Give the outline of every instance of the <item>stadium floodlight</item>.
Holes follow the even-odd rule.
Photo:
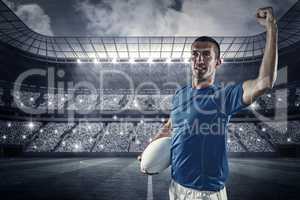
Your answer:
[[[172,62],[171,58],[167,58],[166,61],[166,63],[171,63]]]
[[[189,63],[190,62],[190,58],[184,58],[184,63]]]
[[[250,106],[251,109],[254,110],[258,108],[259,108],[259,106],[257,102],[253,102]]]
[[[77,63],[80,64],[81,62],[81,60],[79,59],[77,59]]]
[[[114,120],[117,120],[117,116],[115,114],[113,117]]]
[[[4,135],[2,137],[4,140],[8,138],[6,137],[8,136]]]
[[[99,63],[98,59],[94,58],[93,61],[94,64],[98,64]]]
[[[34,98],[32,97],[30,97],[30,101],[33,102],[34,100]]]
[[[139,106],[138,102],[135,100],[132,102],[134,103],[134,107],[138,108]]]
[[[153,59],[152,58],[148,58],[147,62],[150,64],[153,63]]]
[[[135,59],[134,58],[130,58],[129,61],[129,63],[134,64],[135,63]]]
[[[26,135],[22,135],[22,139],[26,139]]]
[[[37,146],[35,145],[32,147],[35,149],[37,149]]]
[[[33,122],[29,122],[28,125],[29,128],[32,129],[34,128],[34,123]]]
[[[11,127],[11,122],[8,122],[7,125],[9,127]]]
[[[291,142],[291,138],[289,136],[287,139],[287,142]]]
[[[113,64],[117,63],[117,58],[112,58],[112,63],[115,63]]]

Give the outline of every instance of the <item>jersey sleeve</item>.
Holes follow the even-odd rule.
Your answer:
[[[237,84],[231,84],[227,85],[224,89],[224,96],[223,101],[225,109],[225,111],[227,115],[231,115],[239,111],[248,106],[248,105],[243,102],[243,86],[242,88],[243,82],[241,82]]]

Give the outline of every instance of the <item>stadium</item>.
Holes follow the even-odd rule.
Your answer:
[[[142,152],[169,117],[172,104],[172,98],[177,89],[190,81],[190,46],[197,37],[171,36],[102,36],[47,36],[36,32],[27,26],[4,2],[0,1],[0,164],[1,171],[0,199],[136,199],[159,200],[168,199],[168,188],[170,177],[170,169],[159,175],[147,176],[139,173],[139,162],[135,159]],[[278,40],[279,58],[277,80],[274,88],[259,98],[249,106],[233,116],[228,126],[227,145],[231,172],[227,186],[228,199],[237,200],[260,199],[275,199],[296,200],[300,190],[300,84],[299,73],[300,57],[300,2],[297,1],[278,21]],[[223,65],[216,75],[216,84],[230,84],[253,78],[257,75],[262,58],[266,41],[265,31],[256,35],[229,37],[213,37],[220,43]]]

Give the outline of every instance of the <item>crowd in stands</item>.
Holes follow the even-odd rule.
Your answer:
[[[24,90],[17,92],[11,92],[12,97],[11,107],[20,109],[28,107],[34,109],[52,110],[61,111],[65,110],[88,111],[98,110],[105,111],[128,110],[151,111],[170,111],[172,99],[174,92],[171,94],[166,94],[166,92],[157,93],[145,94],[133,94],[129,92],[128,94],[109,94],[98,91],[95,93],[81,91],[78,94],[72,90],[64,91],[60,90],[56,90],[52,93],[47,93],[47,91],[33,91]],[[250,107],[251,109],[262,110],[271,110],[292,107],[295,109],[300,109],[300,88],[294,88],[290,89],[285,88],[281,89],[275,89],[264,95],[263,95],[256,100],[255,107]],[[4,94],[4,90],[0,86],[0,106],[8,105],[4,102],[7,98]]]
[[[71,123],[57,122],[34,122],[14,121],[10,122],[0,120],[0,144],[20,144],[26,147],[25,151],[34,152],[141,152],[149,143],[162,126],[162,122],[151,122],[142,120],[139,122],[78,122]],[[229,123],[229,127],[227,137],[227,145],[229,152],[271,152],[276,150],[276,145],[281,144],[300,144],[300,121],[277,122],[273,121],[271,122],[263,122],[257,123],[251,122]]]

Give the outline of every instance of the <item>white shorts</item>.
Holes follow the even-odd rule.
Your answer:
[[[217,192],[211,191],[201,191],[185,187],[179,184],[173,180],[172,179],[169,188],[169,194],[170,200],[227,200],[226,188],[225,187],[221,190]]]

